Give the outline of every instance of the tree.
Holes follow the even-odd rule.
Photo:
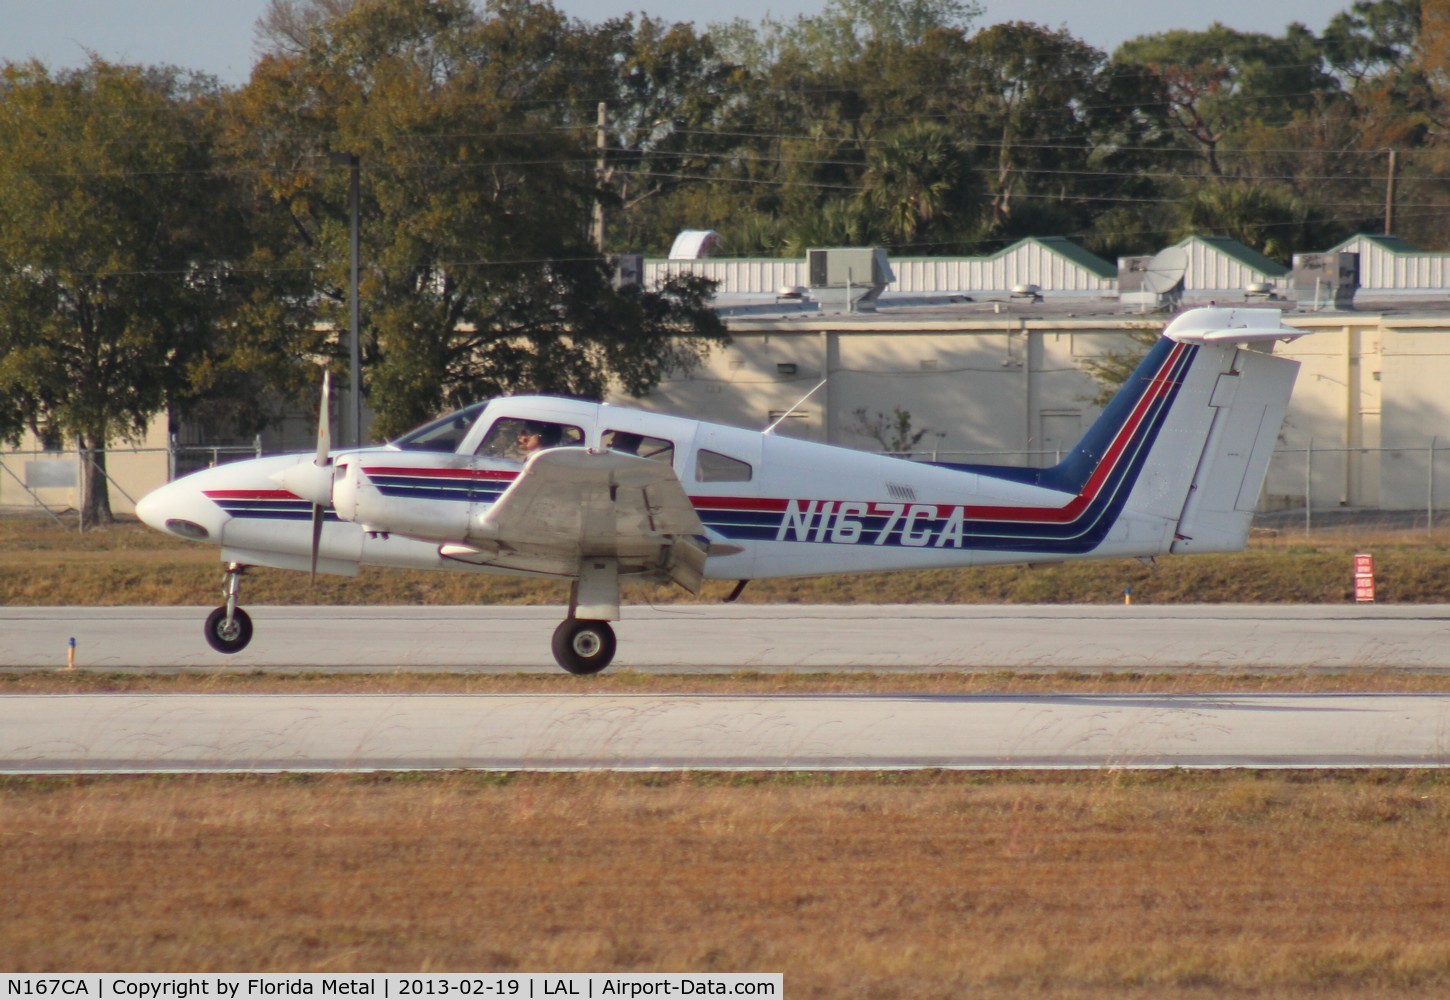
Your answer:
[[[0,436],[14,441],[26,426],[53,439],[79,440],[91,463],[83,463],[82,510],[87,524],[111,521],[104,448],[117,439],[138,437],[162,408],[193,400],[223,328],[238,232],[225,184],[211,169],[211,83],[170,70],[120,66],[95,59],[84,69],[53,75],[38,63],[6,64],[0,71]]]
[[[1400,73],[1408,68],[1413,61],[1421,24],[1421,0],[1355,0],[1348,9],[1336,14],[1327,25],[1322,40],[1327,63],[1357,84],[1379,77]]]
[[[1296,246],[1328,246],[1336,233],[1312,205],[1283,187],[1251,182],[1219,181],[1194,186],[1176,203],[1177,227],[1172,238],[1181,239],[1195,234],[1228,236],[1265,255],[1287,265]]]
[[[601,72],[598,93],[607,106],[607,200],[618,209],[611,214],[607,246],[663,253],[676,226],[659,225],[655,208],[677,190],[707,182],[714,163],[734,149],[738,141],[724,127],[733,100],[742,83],[740,69],[719,56],[710,37],[696,32],[692,24],[670,24],[647,17],[610,20],[589,34]]]
[[[1282,39],[1258,33],[1242,33],[1216,23],[1205,31],[1174,31],[1139,37],[1123,44],[1112,56],[1118,72],[1140,72],[1157,91],[1155,100],[1143,108],[1201,155],[1206,174],[1217,178],[1232,172],[1222,163],[1221,150],[1237,146],[1244,132],[1260,125],[1283,126],[1297,112],[1311,112],[1340,91],[1336,80],[1327,72],[1318,40],[1300,26],[1292,26]]]
[[[890,242],[909,253],[924,253],[937,240],[945,242],[953,231],[964,229],[976,221],[982,190],[968,150],[953,130],[931,121],[909,125],[876,142],[868,149],[861,199],[878,218]]]
[[[904,457],[910,455],[918,443],[930,432],[929,428],[915,428],[910,412],[898,406],[894,408],[890,418],[880,411],[872,412],[863,407],[853,411],[857,432],[876,441],[884,453]]]
[[[887,227],[863,189],[882,190],[883,172],[867,182],[868,159],[882,140],[904,142],[910,128],[902,122],[941,113],[931,104],[970,23],[979,13],[978,5],[957,0],[892,0],[886,3],[834,0],[818,15],[780,22],[767,18],[759,26],[742,20],[711,27],[711,36],[720,55],[739,67],[740,88],[721,125],[736,135],[736,148],[717,162],[711,193],[691,200],[696,220],[710,218],[732,247],[790,253],[847,237],[885,239]],[[938,215],[933,240],[954,220]],[[967,192],[976,184],[962,171]]]
[[[342,328],[347,229],[342,172],[325,166],[324,153],[342,150],[360,155],[362,184],[364,379],[380,435],[392,435],[453,405],[483,396],[534,390],[600,397],[612,384],[642,394],[672,368],[687,368],[724,335],[723,325],[708,307],[709,285],[681,279],[658,291],[614,288],[609,264],[589,241],[588,227],[597,187],[594,171],[594,110],[601,80],[610,79],[609,48],[545,3],[501,0],[480,16],[465,0],[359,0],[341,13],[311,19],[299,53],[283,47],[262,60],[240,101],[234,136],[269,166],[259,178],[277,213],[289,219],[299,251],[310,254],[326,294],[317,312]]]
[[[968,124],[969,135],[984,149],[983,160],[989,162],[992,224],[1003,237],[1024,234],[1013,218],[1019,202],[1026,199],[1050,200],[1070,205],[1084,189],[1096,143],[1093,139],[1108,105],[1100,96],[1105,55],[1063,31],[1051,31],[1029,23],[1016,22],[991,26],[970,39],[961,55],[962,65],[950,91],[957,112]]]
[[[1119,351],[1110,351],[1095,359],[1086,359],[1082,362],[1083,368],[1098,382],[1098,390],[1087,400],[1090,404],[1099,408],[1105,407],[1119,391],[1160,337],[1160,332],[1155,329],[1133,331],[1128,334],[1129,344],[1126,349]]]

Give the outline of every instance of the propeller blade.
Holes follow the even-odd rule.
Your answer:
[[[314,461],[315,468],[324,469],[331,466],[330,404],[331,388],[330,372],[324,371],[319,412],[316,455]],[[315,584],[324,517],[325,505],[314,496],[312,509],[311,556],[311,580]],[[327,476],[326,491],[330,495],[332,488],[332,476],[329,472]]]
[[[324,507],[315,503],[312,507],[311,561],[311,582],[315,584],[319,556],[320,544],[324,521]]]
[[[331,394],[330,373],[325,371],[321,397],[318,426],[316,459],[314,464],[320,467],[331,465],[330,453],[331,449],[330,420],[330,398]]]

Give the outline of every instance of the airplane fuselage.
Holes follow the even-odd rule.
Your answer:
[[[317,563],[320,571],[350,574],[360,565],[529,573],[530,569],[449,558],[441,546],[463,542],[522,471],[519,462],[472,453],[488,428],[500,419],[564,422],[583,431],[582,448],[605,451],[604,435],[634,434],[671,444],[670,462],[713,544],[730,554],[712,555],[704,569],[707,579],[747,579],[1067,559],[1130,541],[1136,555],[1150,537],[1156,552],[1172,534],[1167,518],[1148,518],[1130,532],[1122,520],[1070,516],[1078,495],[986,475],[710,423],[606,405],[545,397],[513,397],[492,401],[475,416],[475,426],[452,455],[390,447],[333,453],[340,470],[356,464],[376,492],[372,503],[380,526],[341,520],[329,509]],[[305,570],[310,560],[309,503],[274,483],[273,476],[306,456],[286,455],[226,465],[194,475],[151,494],[150,507],[166,506],[171,522],[188,522],[195,527],[157,525],[178,534],[220,544],[225,561]],[[1104,484],[1104,507],[1111,490],[1125,491],[1122,482]]]
[[[1044,469],[922,463],[703,421],[596,403],[540,396],[509,397],[467,407],[379,448],[332,452],[326,420],[320,420],[318,452],[240,462],[195,474],[156,490],[137,505],[141,519],[165,532],[218,545],[230,568],[225,603],[208,618],[207,639],[223,653],[241,650],[251,638],[250,619],[237,607],[240,571],[250,565],[353,574],[363,565],[553,576],[572,580],[568,617],[555,634],[554,655],[565,668],[582,674],[603,668],[612,659],[621,579],[672,581],[696,593],[703,579],[750,579],[1235,550],[1242,548],[1298,367],[1270,355],[1261,347],[1296,335],[1273,310],[1204,309],[1176,318],[1079,443],[1057,465]]]

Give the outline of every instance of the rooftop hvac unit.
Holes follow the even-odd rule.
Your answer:
[[[820,304],[823,311],[872,311],[880,294],[895,279],[885,248],[824,248],[807,250],[807,267],[811,297]]]
[[[1337,309],[1352,309],[1355,292],[1359,285],[1359,254],[1352,252],[1335,252],[1331,253],[1297,254],[1293,256],[1292,285],[1301,306],[1312,300],[1314,308],[1331,305]]]

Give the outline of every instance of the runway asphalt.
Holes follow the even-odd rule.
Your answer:
[[[1441,695],[1001,696],[337,695],[114,695],[0,696],[0,772],[493,769],[713,769],[1303,767],[1441,767],[1450,762],[1450,697]],[[1450,670],[1450,606],[728,606],[627,607],[615,667],[662,673],[723,671],[1124,670]],[[238,670],[555,672],[547,642],[563,608],[252,608],[257,636],[244,652],[228,658],[212,651],[200,636],[204,608],[0,608],[0,667],[51,670],[65,664],[68,640],[75,636],[78,668],[90,670]]]
[[[651,672],[1013,669],[1022,670],[1355,670],[1396,669],[1450,672],[1450,606],[1442,605],[1060,605],[769,606],[685,604],[624,608],[615,667]],[[66,665],[68,639],[76,638],[76,665],[97,670],[227,670],[318,669],[330,672],[404,670],[508,673],[557,671],[548,647],[554,626],[565,616],[562,607],[252,607],[256,635],[248,649],[229,657],[213,652],[201,636],[206,608],[0,608],[0,668],[54,668]]]

